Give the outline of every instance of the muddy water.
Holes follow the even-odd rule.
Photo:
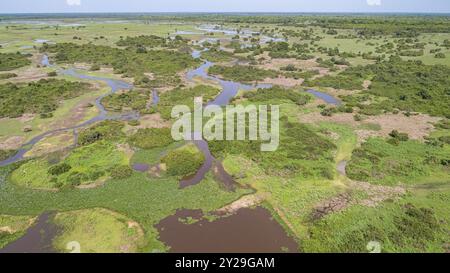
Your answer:
[[[269,211],[260,207],[254,209],[244,208],[237,211],[237,213],[227,217],[223,217],[211,222],[201,218],[201,212],[197,210],[182,210],[173,215],[166,218],[156,225],[160,235],[160,240],[170,247],[170,252],[179,253],[200,253],[204,252],[221,253],[258,253],[289,252],[298,252],[298,246],[294,239],[288,236],[280,224],[273,219]],[[191,224],[180,222],[179,218],[191,217],[199,221]]]
[[[36,223],[26,231],[25,235],[13,242],[7,245],[2,249],[0,249],[0,253],[51,253],[56,252],[52,245],[52,241],[57,234],[57,226],[49,222],[54,215],[54,213],[46,212],[39,216]]]

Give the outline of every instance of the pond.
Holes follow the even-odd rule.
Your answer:
[[[164,219],[155,226],[158,230],[160,235],[160,240],[170,247],[170,252],[177,253],[267,253],[294,252],[298,252],[298,245],[296,241],[286,233],[282,226],[276,221],[272,217],[270,213],[266,208],[258,207],[253,209],[247,208],[239,209],[235,214],[228,216],[219,218],[211,222],[203,218],[201,210],[179,210],[175,214]]]

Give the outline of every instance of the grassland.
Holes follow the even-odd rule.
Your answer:
[[[82,73],[134,82],[136,88],[105,97],[102,101],[107,110],[114,112],[138,111],[143,114],[155,113],[155,120],[144,123],[142,118],[125,123],[120,121],[104,121],[79,130],[78,147],[55,152],[49,147],[62,144],[57,136],[46,137],[28,155],[33,158],[0,169],[0,228],[14,227],[14,233],[0,231],[0,247],[22,235],[32,217],[49,210],[58,211],[55,221],[62,231],[55,240],[55,248],[64,252],[69,241],[80,241],[82,252],[156,252],[169,250],[159,239],[154,225],[179,209],[201,209],[206,213],[219,209],[246,194],[254,194],[264,200],[263,204],[297,241],[303,252],[368,252],[367,242],[378,241],[383,252],[448,252],[450,221],[449,215],[449,98],[450,36],[447,17],[359,17],[355,18],[328,16],[264,16],[202,15],[180,18],[167,15],[164,19],[144,18],[140,21],[88,21],[81,25],[8,23],[0,25],[0,67],[6,67],[1,77],[3,99],[13,96],[12,85],[23,89],[19,100],[8,100],[2,110],[10,110],[0,121],[0,156],[5,159],[19,147],[6,147],[13,139],[22,143],[41,132],[80,123],[98,113],[95,107],[86,107],[108,90],[95,82],[95,90],[84,92],[85,82],[64,75],[44,82],[62,83],[55,88],[33,88],[33,82],[47,77],[55,68],[41,67],[38,60],[42,53],[50,53],[51,60],[65,67],[83,67],[89,70]],[[235,192],[225,191],[210,172],[199,184],[179,190],[179,178],[194,173],[204,161],[203,156],[193,144],[174,142],[167,127],[172,121],[170,114],[173,105],[193,105],[193,97],[202,96],[204,102],[213,98],[221,91],[201,81],[186,82],[185,71],[201,65],[201,60],[191,57],[190,52],[203,49],[202,58],[216,63],[207,73],[226,79],[252,84],[272,77],[281,86],[242,92],[231,102],[237,104],[280,104],[280,148],[274,153],[261,153],[259,141],[208,142],[213,154],[240,185]],[[354,123],[386,112],[396,113],[415,123],[415,112],[439,117],[437,123],[427,124],[429,135],[410,139],[402,131],[383,135],[383,123]],[[340,106],[327,105],[302,91],[308,88],[315,88],[337,97],[344,103]],[[239,35],[227,35],[221,32],[202,33],[197,26],[219,22],[221,27],[241,30]],[[135,163],[162,166],[161,175],[134,171],[130,168]],[[305,124],[298,122],[302,114],[318,114],[322,119]],[[158,88],[160,99],[157,105],[149,107],[152,88]],[[346,115],[354,121],[327,122],[327,117]],[[60,95],[66,86],[76,86],[74,96]],[[34,99],[29,104],[20,102],[32,94]],[[269,36],[283,39],[271,42],[263,42]],[[253,30],[260,33],[247,35],[242,30]],[[364,137],[376,131],[377,137]],[[348,161],[342,174],[342,161]],[[156,115],[168,124],[161,125]],[[176,31],[188,31],[177,36]],[[81,115],[72,115],[78,109]],[[25,126],[32,130],[24,133]]]
[[[58,250],[62,252],[72,251],[72,249],[67,249],[67,245],[75,241],[79,243],[80,247],[79,251],[82,253],[124,253],[137,252],[145,243],[143,231],[138,224],[117,213],[103,209],[89,209],[85,210],[81,210],[59,213],[55,216],[54,221],[58,228],[63,230],[60,236],[56,237],[53,243]]]

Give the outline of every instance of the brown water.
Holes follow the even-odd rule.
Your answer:
[[[46,212],[39,216],[36,223],[27,230],[24,236],[0,249],[0,253],[52,253],[56,252],[52,245],[52,241],[57,234],[57,226],[51,223],[50,222],[55,213]]]
[[[200,253],[204,252],[221,253],[262,253],[285,252],[298,252],[298,245],[293,238],[289,237],[279,223],[272,218],[269,211],[261,207],[254,208],[256,209],[243,208],[237,211],[237,213],[227,217],[223,217],[211,222],[201,218],[202,214],[200,210],[183,210],[179,211],[174,215],[167,217],[156,225],[160,235],[160,240],[170,247],[170,252],[179,253]],[[191,224],[180,222],[179,218],[191,217],[199,221]]]

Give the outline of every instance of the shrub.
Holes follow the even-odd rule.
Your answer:
[[[166,156],[160,160],[167,165],[167,170],[170,175],[179,176],[186,176],[195,173],[202,165],[205,159],[204,155],[193,145],[189,145],[175,150],[170,151]]]
[[[166,146],[170,144],[174,141],[172,137],[170,128],[148,128],[146,129],[139,129],[134,135],[130,136],[129,141],[132,145],[144,149],[150,149],[158,147],[162,147]]]
[[[52,175],[59,175],[68,172],[71,168],[71,166],[69,164],[65,163],[62,163],[52,166],[48,169],[48,173]]]
[[[99,123],[95,125],[83,130],[79,133],[78,140],[78,145],[87,145],[95,142],[101,140],[117,140],[125,134],[121,131],[124,125],[121,121],[106,120]]]
[[[121,179],[126,178],[132,175],[132,170],[129,166],[125,165],[114,166],[110,171],[111,177],[115,179]]]

